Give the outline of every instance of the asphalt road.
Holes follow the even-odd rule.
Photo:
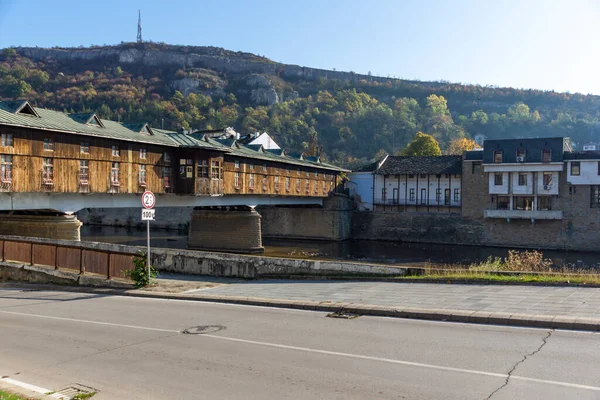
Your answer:
[[[0,376],[57,391],[76,383],[100,390],[95,399],[482,399],[600,399],[600,334],[368,317],[349,319],[332,319],[319,312],[155,299],[147,299],[87,294],[0,289]],[[183,329],[199,325],[223,325],[225,330],[203,335],[181,334]]]

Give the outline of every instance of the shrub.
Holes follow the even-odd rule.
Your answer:
[[[552,262],[550,259],[544,259],[542,253],[538,251],[522,251],[510,250],[508,256],[505,260],[504,266],[504,270],[511,271],[541,272],[546,272],[551,270]]]
[[[150,280],[148,274],[147,265],[146,267],[147,253],[139,251],[133,258],[134,268],[129,270],[124,271],[125,275],[129,277],[134,283],[135,288],[141,288],[149,285],[155,283],[154,281],[159,274],[157,270],[154,267],[150,266]]]

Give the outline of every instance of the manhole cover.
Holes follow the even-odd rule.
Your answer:
[[[213,333],[222,330],[226,329],[226,327],[221,325],[205,325],[203,326],[198,326],[185,329],[183,331],[184,334],[204,334]]]
[[[359,314],[342,311],[337,311],[339,312],[335,312],[327,314],[327,317],[332,318],[352,319],[355,318],[359,317]]]

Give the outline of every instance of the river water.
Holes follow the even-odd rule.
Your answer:
[[[420,266],[426,263],[437,264],[459,263],[466,264],[485,260],[489,257],[506,257],[510,249],[505,248],[478,246],[439,245],[356,240],[349,240],[341,242],[331,242],[300,240],[264,239],[265,255],[276,257],[303,258],[358,261]],[[138,246],[146,246],[146,229],[83,225],[81,229],[81,240]],[[600,261],[600,254],[584,252],[543,251],[544,257],[549,258],[558,266],[569,264],[598,265]],[[151,230],[151,247],[185,249],[187,245],[187,232],[170,230]]]

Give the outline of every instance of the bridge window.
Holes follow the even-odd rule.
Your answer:
[[[147,157],[147,149],[145,148],[140,148],[139,153],[139,158],[142,159],[146,159]]]
[[[314,173],[315,178],[318,178],[318,173],[316,170]]]
[[[240,187],[240,176],[239,172],[235,172],[234,177],[234,185],[236,189],[239,189]]]
[[[112,162],[111,165],[111,171],[110,180],[111,186],[119,186],[120,184],[120,163],[116,162]]]
[[[279,176],[275,176],[274,179],[274,187],[275,191],[279,191]]]
[[[89,160],[80,160],[79,175],[79,181],[80,185],[89,185]]]
[[[43,160],[42,179],[42,183],[45,185],[52,185],[53,183],[53,160],[54,159],[45,157]]]
[[[263,191],[266,191],[267,189],[267,176],[265,175],[263,175],[262,180],[262,187]]]
[[[0,181],[3,183],[12,183],[13,160],[13,155],[0,155]]]
[[[163,155],[164,162],[167,163],[171,163],[171,157],[169,153],[165,152]]]
[[[53,151],[54,149],[54,143],[53,139],[49,138],[44,138],[44,142],[43,149],[46,151]]]
[[[301,174],[301,170],[299,168],[297,171],[298,176],[299,175]]]
[[[172,167],[164,167],[163,170],[163,176],[162,174],[163,182],[163,187],[166,188],[170,188],[171,186]]]
[[[85,141],[81,141],[80,144],[80,153],[85,154],[89,154],[89,142]]]
[[[1,135],[0,146],[7,147],[13,147],[13,134],[10,134],[4,133],[2,134]]]
[[[118,145],[113,145],[112,148],[112,156],[115,157],[120,157],[120,149]]]
[[[146,165],[140,165],[139,168],[139,177],[138,181],[140,186],[146,186]]]
[[[305,192],[308,193],[310,192],[310,182],[307,178],[305,181]]]
[[[223,174],[222,170],[221,163],[220,161],[212,161],[211,164],[211,178],[214,179],[222,179]]]
[[[324,195],[326,191],[326,185],[325,181],[322,181],[322,191]]]
[[[180,159],[180,177],[188,179],[193,177],[193,160],[191,159]]]
[[[267,164],[263,164],[263,171],[266,172],[267,172]]]
[[[299,193],[300,191],[300,179],[296,179],[296,192]]]
[[[255,176],[252,172],[250,175],[249,173],[249,189],[253,190],[255,185]]]
[[[209,167],[208,160],[199,160],[198,162],[198,166],[197,177],[200,178],[209,178]]]
[[[249,169],[252,170],[254,170],[254,164],[252,163],[249,164]]]
[[[290,191],[291,181],[290,177],[286,177],[285,188],[286,186],[286,191],[288,192]]]
[[[240,168],[240,162],[239,160],[235,160],[235,168],[238,169]]]
[[[279,172],[279,168],[275,168],[275,173],[278,174]]]

